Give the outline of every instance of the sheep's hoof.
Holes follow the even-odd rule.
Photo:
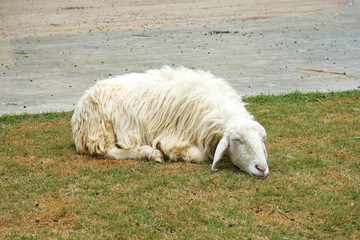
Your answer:
[[[155,160],[157,163],[162,163],[163,161],[164,160],[160,157],[156,157]]]

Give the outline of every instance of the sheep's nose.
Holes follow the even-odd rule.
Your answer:
[[[263,173],[266,171],[267,167],[265,164],[265,166],[263,165],[255,165],[256,169]]]

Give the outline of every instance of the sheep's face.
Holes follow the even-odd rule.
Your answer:
[[[251,175],[261,177],[267,177],[269,170],[267,163],[267,152],[264,143],[266,136],[266,131],[260,124],[255,121],[249,120],[242,120],[233,124],[225,134],[222,140],[220,141],[214,157],[213,170],[217,170],[216,164],[222,156],[224,152],[228,152],[229,157],[233,164],[245,172]]]
[[[228,152],[230,159],[234,165],[238,167],[243,171],[255,176],[261,177],[265,177],[269,174],[269,169],[267,163],[267,154],[264,142],[266,138],[266,131],[260,124],[255,121],[247,121],[242,123],[231,131],[229,135],[229,148]]]

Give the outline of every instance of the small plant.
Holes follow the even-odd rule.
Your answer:
[[[22,55],[27,55],[36,54],[36,52],[29,51],[25,51],[21,50],[23,51],[15,51],[12,53]]]

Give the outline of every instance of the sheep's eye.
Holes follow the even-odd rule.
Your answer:
[[[236,138],[232,139],[232,141],[239,142],[240,144],[244,144],[243,143],[239,138]]]

